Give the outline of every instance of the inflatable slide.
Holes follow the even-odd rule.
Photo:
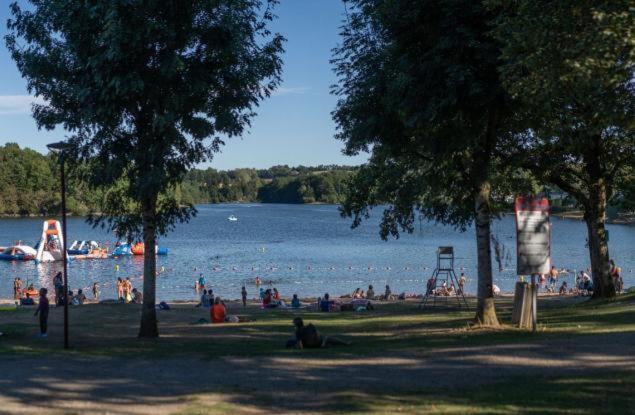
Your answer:
[[[63,246],[64,236],[59,221],[53,220],[46,220],[43,225],[43,229],[40,241],[37,246],[36,262],[48,262],[63,261]]]

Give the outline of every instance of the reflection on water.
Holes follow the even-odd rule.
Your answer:
[[[351,230],[349,220],[340,218],[336,206],[283,205],[205,205],[199,207],[199,215],[159,242],[169,249],[169,256],[157,258],[158,270],[164,269],[157,279],[158,300],[193,300],[196,296],[192,286],[201,272],[219,296],[239,299],[241,285],[246,284],[250,297],[258,296],[254,280],[257,275],[265,282],[272,281],[283,295],[318,296],[326,292],[342,294],[373,283],[376,292],[382,292],[384,284],[389,284],[394,292],[421,292],[436,263],[435,251],[438,246],[454,246],[456,255],[456,272],[464,272],[468,278],[467,291],[473,293],[476,289],[475,235],[472,229],[463,234],[451,228],[424,222],[413,235],[404,235],[398,240],[380,241],[378,234],[378,213],[359,229]],[[136,287],[142,286],[143,261],[140,256],[116,259],[74,261],[69,266],[70,289],[84,288],[88,295],[93,282],[100,283],[102,298],[115,298],[114,280],[118,277],[130,277]],[[573,281],[573,271],[589,267],[585,225],[581,222],[552,219],[552,255],[554,266],[571,270],[569,281]],[[17,276],[36,285],[52,287],[52,277],[62,268],[60,263],[46,264],[0,262],[0,297],[9,299],[12,294],[12,280]],[[503,272],[494,271],[495,282],[504,291],[512,291],[515,279],[515,224],[512,216],[504,218],[493,225],[493,232],[505,252],[502,259]],[[610,253],[622,268],[626,286],[635,285],[633,250],[635,246],[635,227],[610,225]],[[0,245],[10,245],[17,239],[33,245],[38,237],[43,222],[38,219],[1,219],[0,224]],[[96,240],[113,244],[113,238],[99,229],[93,229],[80,218],[70,218],[68,224],[68,243],[76,239]],[[226,219],[233,213],[239,220],[232,223]]]

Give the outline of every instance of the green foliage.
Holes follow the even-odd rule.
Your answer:
[[[28,149],[21,149],[16,143],[10,143],[0,148],[0,210],[0,214],[11,215],[42,214],[57,213],[59,200],[59,174],[54,159],[46,157],[35,151]]]
[[[199,170],[195,169],[188,173],[181,188],[183,200],[191,200],[200,203],[242,202],[285,203],[327,203],[332,204],[341,202],[348,187],[349,182],[355,168],[342,166],[328,166],[308,167],[302,166],[291,168],[287,166],[275,166],[268,169],[259,170],[249,169],[240,169],[228,171],[218,171],[213,169]]]
[[[601,180],[606,188],[605,200],[610,200],[617,185],[630,175],[635,161],[635,84],[633,78],[635,71],[635,9],[631,0],[620,0],[605,2],[566,0],[546,3],[524,0],[511,3],[491,0],[490,5],[503,10],[496,22],[495,35],[503,47],[503,63],[501,73],[506,88],[517,101],[516,110],[519,130],[517,147],[522,165],[528,168],[544,182],[555,184],[576,198],[586,211],[596,210],[591,192]]]
[[[291,203],[338,203],[342,201],[355,167],[337,166],[298,167],[276,166],[269,169],[240,169],[228,171],[217,171],[211,168],[190,170],[185,176],[183,183],[170,188],[167,193],[168,197],[161,197],[164,201],[173,199],[180,205],[193,205],[203,203],[242,202]],[[60,213],[60,177],[59,164],[55,155],[45,156],[29,148],[22,149],[14,142],[0,147],[0,215],[55,215]],[[75,166],[74,171],[67,171],[67,212],[72,215],[85,216],[98,211],[104,206],[109,206],[111,215],[122,217],[128,213],[139,209],[139,205],[127,196],[127,181],[123,179],[107,187],[97,188],[91,187],[85,182],[86,171],[91,169],[89,163]],[[298,192],[302,185],[309,197]]]
[[[122,233],[138,235],[145,219],[155,222],[157,232],[164,234],[179,221],[187,220],[195,212],[192,206],[183,206],[170,196],[189,170],[198,163],[210,159],[223,143],[220,136],[240,136],[249,123],[259,102],[270,94],[280,81],[282,44],[284,39],[268,30],[267,25],[273,18],[271,8],[277,0],[193,1],[160,0],[104,0],[89,2],[69,0],[30,0],[31,6],[23,9],[16,3],[12,4],[7,45],[31,92],[45,99],[47,103],[35,106],[34,115],[39,127],[51,129],[60,124],[73,134],[69,140],[75,147],[74,158],[83,163],[92,163],[85,178],[92,188],[106,188],[119,182],[119,195],[114,204],[105,204],[96,220]],[[121,211],[121,205],[129,205],[124,199],[134,200],[138,209],[128,212]]]
[[[411,231],[418,214],[463,228],[475,219],[475,197],[484,182],[493,185],[488,209],[495,212],[498,202],[503,202],[518,182],[525,183],[520,173],[507,168],[497,155],[505,144],[503,132],[510,102],[498,79],[497,68],[500,51],[496,42],[489,37],[489,23],[494,13],[486,9],[480,2],[466,1],[357,0],[352,2],[352,11],[342,31],[343,43],[335,52],[334,64],[341,83],[332,90],[340,99],[333,115],[338,127],[338,138],[344,141],[348,155],[371,149],[371,161],[358,172],[342,212],[354,218],[353,226],[358,225],[372,207],[386,201],[391,204],[384,212],[381,237],[398,236],[400,230]],[[497,175],[508,180],[496,180]]]
[[[603,2],[587,0],[562,0],[555,2],[516,1],[511,3],[491,0],[489,4],[504,11],[497,17],[494,35],[502,44],[503,58],[500,72],[506,89],[516,99],[514,135],[517,139],[515,151],[519,164],[531,171],[543,182],[553,184],[573,196],[582,207],[588,230],[588,242],[594,281],[594,297],[615,297],[615,287],[610,275],[608,240],[605,226],[606,217],[612,213],[606,209],[614,196],[624,196],[616,189],[626,184],[635,164],[635,32],[635,8],[630,0]]]

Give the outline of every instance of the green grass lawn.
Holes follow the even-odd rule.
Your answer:
[[[321,313],[310,310],[263,310],[252,304],[246,310],[234,302],[228,306],[229,313],[237,314],[251,321],[242,323],[217,325],[198,324],[199,319],[210,319],[205,310],[188,305],[175,305],[171,311],[159,311],[161,338],[154,340],[140,340],[136,338],[140,308],[134,305],[112,304],[93,304],[70,308],[71,353],[91,355],[117,356],[142,352],[145,356],[192,355],[208,358],[231,356],[284,354],[290,352],[280,347],[292,333],[291,320],[297,315],[315,324],[322,333],[347,337],[355,343],[355,354],[374,353],[378,350],[401,350],[440,347],[526,342],[561,336],[581,336],[615,332],[635,332],[635,294],[628,294],[613,302],[565,301],[558,298],[544,298],[539,303],[538,334],[510,326],[511,304],[510,299],[501,299],[497,305],[498,317],[503,324],[500,329],[483,329],[469,325],[474,312],[440,308],[420,310],[417,302],[379,304],[375,311],[359,313],[355,312]],[[62,338],[62,309],[52,308],[49,326],[49,340],[37,339],[38,327],[32,308],[16,308],[11,306],[0,309],[0,329],[4,334],[0,339],[0,353],[63,353],[60,346]],[[328,353],[349,353],[349,349],[329,349]]]
[[[524,377],[513,377],[502,382],[459,389],[435,389],[424,391],[406,391],[401,394],[371,394],[360,392],[343,392],[328,397],[329,403],[323,409],[325,413],[428,414],[587,414],[627,414],[635,412],[635,375],[631,372],[609,374],[596,374],[592,376],[528,378]],[[257,410],[258,404],[253,406],[223,402],[210,405],[194,401],[178,415],[197,415],[230,413],[237,414],[247,414]],[[275,401],[269,401],[266,395],[256,396],[260,401],[275,407]]]
[[[554,298],[541,298],[539,302],[539,323],[537,333],[510,327],[511,300],[504,298],[497,301],[497,311],[503,325],[496,329],[469,326],[473,311],[440,308],[420,310],[417,302],[378,304],[375,311],[363,312],[319,313],[312,310],[262,310],[254,304],[245,309],[235,303],[228,305],[229,313],[243,316],[248,322],[221,325],[199,324],[199,318],[209,319],[206,311],[186,304],[176,304],[171,311],[159,311],[161,338],[153,340],[136,339],[140,307],[118,304],[96,304],[70,308],[72,350],[62,351],[62,309],[51,310],[50,337],[46,340],[37,339],[37,321],[31,308],[0,307],[0,355],[10,356],[139,357],[154,359],[187,357],[207,361],[231,358],[309,358],[327,362],[355,357],[408,356],[441,349],[466,348],[473,350],[488,346],[525,347],[557,339],[602,339],[609,335],[635,335],[635,292],[609,302]],[[332,413],[504,413],[634,413],[635,374],[630,367],[610,373],[603,371],[561,375],[557,373],[541,376],[520,374],[491,382],[478,382],[459,388],[443,387],[420,390],[404,388],[398,391],[367,393],[363,384],[353,384],[323,396],[320,411]],[[281,396],[245,390],[229,385],[214,392],[213,404],[194,397],[182,414],[225,413],[250,413],[276,407]],[[292,332],[291,320],[298,315],[315,324],[322,333],[341,336],[354,342],[351,347],[299,351],[285,349],[283,345]],[[461,376],[460,371],[451,376]]]

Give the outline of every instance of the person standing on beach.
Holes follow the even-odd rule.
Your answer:
[[[246,307],[247,299],[247,292],[245,286],[242,286],[241,293],[242,300],[243,306],[244,307]]]
[[[116,282],[117,296],[119,301],[122,302],[124,301],[124,295],[123,297],[124,289],[124,285],[123,281],[121,277],[118,277]]]
[[[40,337],[45,338],[47,337],[47,326],[49,311],[49,302],[47,298],[47,292],[48,292],[46,288],[41,288],[39,292],[39,301],[38,306],[34,314],[37,317],[39,313]]]
[[[462,272],[459,279],[459,289],[457,293],[457,295],[464,295],[464,287],[466,282],[466,278],[464,273]]]
[[[53,282],[55,293],[55,304],[58,305],[62,305],[63,289],[62,273],[58,272],[55,276],[53,280]]]
[[[100,290],[99,284],[96,282],[94,282],[92,288],[93,298],[97,301],[99,300]]]
[[[14,298],[15,300],[19,300],[21,298],[22,288],[22,283],[20,278],[18,277],[14,279],[14,284],[13,288],[14,292]]]
[[[124,282],[123,280],[123,291],[125,302],[127,303],[132,301],[132,291],[133,287],[129,277],[128,276]]]

